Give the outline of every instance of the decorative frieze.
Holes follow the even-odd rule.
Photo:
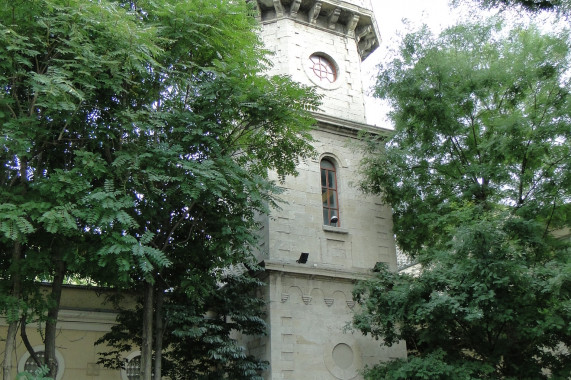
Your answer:
[[[369,34],[374,33],[373,29],[371,25],[367,25],[367,26],[360,27],[356,30],[355,34],[355,38],[357,42],[360,42],[361,40],[362,39]]]
[[[368,56],[372,51],[374,46],[378,45],[376,38],[372,37],[373,38],[367,38],[360,41],[358,45],[358,51],[361,56]]]
[[[284,9],[282,3],[281,5],[281,0],[273,0],[274,7],[276,12],[276,15],[279,17],[283,17],[284,15]]]
[[[353,37],[355,36],[355,30],[357,26],[360,19],[360,16],[354,13],[347,24],[347,27],[346,32],[348,36]]]
[[[289,18],[301,23],[307,24],[319,29],[330,31],[356,39],[362,61],[379,45],[379,37],[372,10],[360,2],[355,0],[340,1],[334,0],[256,0],[259,16],[262,23],[271,23],[285,18]]]
[[[299,10],[301,4],[301,0],[294,0],[291,5],[290,11],[290,15],[294,18],[297,14]]]
[[[328,25],[330,29],[336,29],[336,25],[338,21],[339,17],[341,13],[341,8],[335,8],[331,13],[329,16],[328,23],[329,21],[329,25]]]
[[[338,308],[346,305],[350,308],[354,307],[355,303],[351,298],[352,283],[343,282],[341,283],[335,283],[335,281],[319,281],[315,283],[310,279],[306,278],[305,280],[291,278],[283,277],[284,283],[279,282],[279,286],[282,290],[278,296],[282,303],[303,304],[309,306],[319,307],[324,305],[328,307],[337,306]]]
[[[317,19],[321,10],[322,5],[322,1],[316,1],[310,9],[308,15],[308,22],[311,24],[316,24]]]

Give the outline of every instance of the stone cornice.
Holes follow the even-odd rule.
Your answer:
[[[355,40],[362,61],[380,45],[380,34],[372,11],[347,1],[333,0],[256,0],[261,23],[269,23],[286,18],[313,27],[346,36]]]
[[[335,278],[337,281],[342,280],[349,282],[353,282],[357,280],[363,280],[372,277],[373,273],[367,269],[361,269],[351,268],[351,270],[347,270],[342,268],[330,266],[326,264],[310,264],[312,263],[302,264],[290,263],[285,261],[281,261],[268,259],[263,261],[261,264],[265,269],[266,272],[276,272],[285,273],[296,276],[304,277],[309,276],[318,279],[328,279]]]
[[[354,121],[339,118],[320,113],[312,113],[317,122],[317,129],[324,130],[339,135],[356,138],[360,132],[365,132],[372,135],[381,136],[388,139],[395,131],[388,129]]]
[[[88,309],[67,309],[63,308],[59,311],[57,328],[60,330],[73,330],[84,331],[107,332],[111,330],[111,327],[118,323],[116,320],[117,316],[117,312],[101,311],[96,311]],[[5,318],[0,317],[0,326],[7,326],[8,324]]]

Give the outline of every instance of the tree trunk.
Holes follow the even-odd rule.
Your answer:
[[[12,380],[13,378],[11,374],[12,362],[12,355],[16,348],[16,344],[15,339],[17,334],[18,324],[18,317],[14,320],[9,322],[5,345],[3,364],[3,380]],[[12,257],[12,265],[15,270],[12,276],[12,297],[17,300],[19,300],[21,291],[21,278],[19,272],[19,263],[21,259],[22,246],[19,242],[15,242]]]
[[[155,347],[154,370],[154,379],[161,379],[161,372],[162,354],[163,332],[164,328],[163,321],[163,316],[164,290],[159,285],[157,288],[156,300],[155,321]]]
[[[12,363],[12,355],[16,348],[16,338],[18,327],[18,322],[19,318],[14,318],[9,323],[6,339],[3,362],[3,380],[12,380],[13,378],[11,373]],[[11,265],[14,270],[12,274],[12,297],[19,302],[21,295],[21,279],[19,266],[22,256],[22,245],[19,241],[15,241],[12,256],[12,261]],[[27,191],[27,160],[21,157],[20,176],[23,184],[22,189],[24,195]],[[20,306],[18,306],[18,314],[20,310]]]
[[[44,364],[45,363],[40,362],[40,360],[37,354],[34,350],[28,338],[26,329],[27,325],[27,318],[25,314],[21,318],[21,328],[20,326],[21,334],[21,338],[23,343],[31,357],[37,365],[38,367]]]
[[[18,321],[13,321],[15,322],[10,322],[7,333],[5,347],[3,362],[3,380],[12,380],[11,372],[12,364],[12,354],[15,349],[15,339],[18,327]]]
[[[64,278],[66,270],[66,264],[63,258],[63,249],[57,246],[54,250],[54,258],[55,270],[50,297],[53,303],[48,310],[45,331],[45,348],[44,352],[45,356],[45,364],[49,367],[49,372],[48,376],[55,379],[57,368],[57,360],[55,354],[56,349],[57,321],[59,313],[60,304]]]
[[[141,380],[152,380],[152,356],[153,334],[153,304],[154,288],[153,284],[149,282],[145,282],[145,292],[143,308],[143,326],[141,352]]]

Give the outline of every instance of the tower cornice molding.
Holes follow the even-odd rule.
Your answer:
[[[339,135],[355,138],[361,133],[365,132],[365,133],[385,138],[389,138],[394,132],[393,130],[345,119],[334,117],[320,113],[312,113],[317,122],[317,129],[322,130]]]
[[[286,19],[291,19],[298,23],[342,35],[355,40],[362,61],[378,47],[381,40],[373,12],[361,5],[366,5],[363,0],[358,1],[360,5],[348,1],[331,0],[256,0],[261,23],[271,23]]]
[[[352,282],[373,277],[372,271],[368,269],[359,270],[355,268],[348,270],[328,266],[324,264],[309,265],[295,264],[279,260],[266,259],[261,264],[265,269],[265,273],[276,272],[302,277],[310,277],[314,279],[329,279],[334,278],[338,281]]]

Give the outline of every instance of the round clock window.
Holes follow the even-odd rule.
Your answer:
[[[334,64],[328,59],[320,55],[314,54],[309,57],[309,65],[311,70],[313,74],[320,82],[331,83],[335,82],[337,78],[337,71]]]

